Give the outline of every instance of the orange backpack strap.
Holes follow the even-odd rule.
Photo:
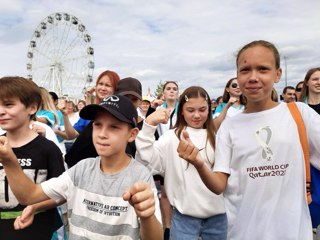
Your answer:
[[[299,110],[295,102],[292,102],[287,104],[288,108],[289,108],[290,112],[294,119],[298,128],[299,136],[304,155],[305,162],[306,176],[306,187],[308,204],[312,203],[311,194],[311,185],[310,164],[310,157],[308,144],[307,139],[306,131],[303,119]]]

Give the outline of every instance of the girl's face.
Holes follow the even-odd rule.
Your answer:
[[[163,95],[165,100],[176,100],[178,97],[178,86],[177,88],[176,84],[172,83],[168,83],[163,91]]]
[[[74,112],[74,106],[72,102],[68,102],[67,105],[67,109],[68,113],[70,113]]]
[[[239,86],[237,79],[236,79],[232,80],[232,81],[227,89],[226,89],[229,93],[231,97],[240,97],[242,93]]]
[[[275,57],[272,51],[266,47],[260,46],[255,46],[247,49],[243,51],[240,55],[238,59],[237,66],[237,77],[240,88],[243,94],[247,97],[248,103],[247,107],[251,106],[252,103],[258,104],[267,108],[274,104],[271,99],[271,93],[273,88],[273,84],[279,81],[282,73],[281,68],[276,69]],[[270,106],[267,104],[271,104]]]
[[[197,97],[199,98],[189,98],[187,102],[183,105],[182,114],[188,126],[194,128],[199,129],[203,128],[204,125],[207,120],[208,116],[208,113],[209,109],[207,101],[202,97]]]
[[[96,96],[101,100],[113,94],[114,93],[114,89],[112,83],[110,79],[107,75],[104,75],[99,81],[96,86]]]
[[[150,102],[148,101],[142,101],[140,104],[140,106],[142,110],[142,111],[147,112],[149,108],[150,104]]]
[[[84,109],[84,105],[85,106],[83,102],[78,102],[78,105],[77,105],[79,112],[83,107]]]
[[[301,92],[303,87],[303,83],[301,83],[296,87],[296,91],[295,92],[297,100],[301,99],[300,98]]]
[[[309,79],[306,83],[306,84],[308,87],[309,93],[320,94],[320,71],[317,71],[315,72],[311,75]]]

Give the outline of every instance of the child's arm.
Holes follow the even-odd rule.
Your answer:
[[[225,190],[227,183],[228,178],[228,174],[220,172],[212,172],[204,163],[199,153],[199,149],[194,146],[190,139],[187,131],[183,131],[183,137],[185,138],[180,141],[177,151],[180,157],[184,159],[193,165],[197,170],[202,180],[209,190],[210,190],[216,194],[221,194]]]
[[[123,196],[123,200],[131,202],[130,203],[134,208],[137,215],[140,219],[141,226],[140,227],[140,234],[142,240],[151,239],[158,240],[162,239],[162,226],[157,219],[155,215],[155,203],[154,194],[148,183],[144,182],[138,182],[133,185]]]
[[[168,142],[163,138],[161,138],[156,141],[155,136],[156,126],[160,123],[167,123],[170,114],[168,110],[163,108],[159,108],[144,120],[142,129],[139,132],[135,140],[136,148],[136,157],[135,155],[136,160],[140,162],[151,170],[152,174],[162,174],[165,170],[165,160],[167,157],[167,153],[164,152],[164,148]]]
[[[64,135],[61,135],[57,134],[61,137],[67,140],[71,140],[77,138],[79,134],[74,128],[71,123],[69,119],[66,107],[66,102],[64,101],[60,101],[58,104],[58,108],[61,112],[63,117],[64,123],[64,129],[65,127]]]
[[[22,170],[20,165],[8,142],[7,138],[3,136],[0,136],[0,161],[3,165],[8,181],[13,192],[20,204],[25,205],[29,205],[49,199],[42,189],[40,185],[34,183],[26,176]]]
[[[42,202],[27,206],[22,212],[20,217],[19,215],[15,220],[14,225],[15,230],[23,229],[29,226],[33,223],[34,217],[34,216],[36,213],[37,212],[44,211],[53,208],[57,206],[57,204],[54,200],[50,199]],[[59,203],[59,205],[61,204],[63,203]]]
[[[216,134],[217,132],[220,127],[222,123],[226,117],[228,110],[234,103],[238,101],[238,99],[233,97],[231,97],[228,102],[223,109],[217,118],[213,119],[214,126],[214,130]]]

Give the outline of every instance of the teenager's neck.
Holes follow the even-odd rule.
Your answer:
[[[308,100],[308,104],[315,105],[320,104],[320,94],[309,93]]]
[[[275,102],[270,99],[270,101],[264,102],[253,102],[255,103],[248,102],[245,108],[244,113],[251,113],[264,111],[275,107],[280,104],[277,102]]]
[[[101,156],[101,169],[104,173],[108,173],[110,174],[119,172],[124,169],[129,165],[131,161],[131,157],[129,156],[125,153],[118,155],[114,155],[110,157],[106,158]]]
[[[38,134],[32,130],[30,129],[29,124],[26,126],[24,126],[14,130],[10,130],[6,132],[6,135],[11,146],[11,147],[16,148],[20,147],[28,143],[38,136]]]
[[[176,100],[166,100],[167,109],[174,109],[176,105]]]

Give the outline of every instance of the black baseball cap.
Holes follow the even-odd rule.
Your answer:
[[[98,104],[91,104],[84,107],[80,112],[80,117],[84,119],[90,120],[94,120],[97,112],[100,111],[106,111],[108,112],[120,121],[128,123],[133,127],[137,127],[137,121],[138,117],[137,112],[133,104],[130,100],[130,99],[124,96],[118,95],[113,95],[105,98]]]
[[[123,95],[132,95],[136,97],[141,100],[142,100],[142,86],[139,80],[131,77],[126,77],[128,78],[121,79],[118,83],[116,89],[115,94]]]

